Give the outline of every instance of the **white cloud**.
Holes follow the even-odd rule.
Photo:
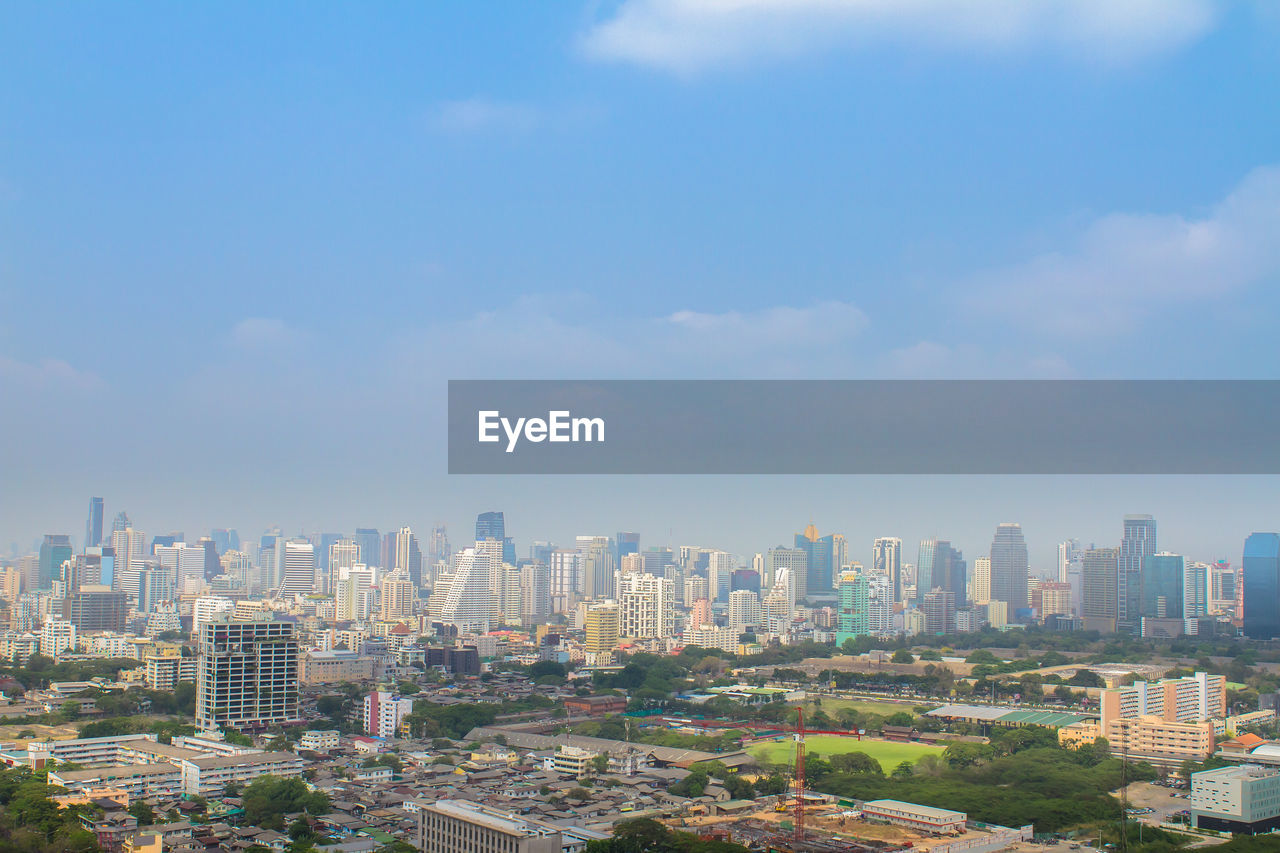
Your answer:
[[[13,394],[41,392],[94,392],[105,388],[103,380],[94,373],[78,370],[65,361],[57,359],[44,359],[34,363],[24,362],[0,355],[0,389]]]
[[[591,58],[634,63],[682,73],[761,58],[778,59],[841,46],[885,42],[987,52],[1056,50],[1094,62],[1124,62],[1171,50],[1204,35],[1216,22],[1216,0],[623,0],[611,17],[594,25],[584,36],[581,48]]]
[[[230,331],[230,342],[234,348],[242,350],[279,350],[289,348],[301,343],[305,335],[282,321],[272,318],[250,317],[238,322]]]
[[[526,132],[536,127],[541,119],[541,112],[531,104],[476,97],[467,99],[448,101],[438,105],[434,119],[437,129],[453,133],[467,133],[494,130],[513,132]]]
[[[975,314],[1000,316],[1039,330],[1075,335],[1113,333],[1128,329],[1150,313],[1168,305],[1222,297],[1280,275],[1280,167],[1258,168],[1203,216],[1111,214],[1091,223],[1069,250],[1046,254],[1007,268],[981,273],[966,284],[965,301]]]

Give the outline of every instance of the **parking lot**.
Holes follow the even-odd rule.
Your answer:
[[[1146,782],[1137,782],[1129,784],[1127,793],[1130,809],[1151,809],[1151,813],[1132,815],[1136,818],[1148,823],[1158,823],[1167,821],[1171,815],[1177,812],[1190,809],[1190,801],[1187,789],[1173,789]]]

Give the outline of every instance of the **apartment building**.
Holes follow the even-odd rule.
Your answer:
[[[1224,676],[1198,672],[1191,676],[1154,682],[1138,681],[1129,686],[1109,688],[1102,691],[1100,699],[1101,720],[1104,730],[1113,719],[1154,716],[1170,722],[1195,722],[1226,717],[1226,680]]]
[[[219,616],[202,625],[199,635],[199,662],[197,682],[197,724],[204,730],[214,730],[226,727],[258,729],[295,720],[298,716],[298,643],[293,622],[273,620],[241,621]]]
[[[1191,783],[1191,803],[1192,823],[1196,828],[1237,833],[1258,834],[1280,828],[1280,771],[1274,767],[1246,764],[1214,769],[1193,773]]]
[[[589,841],[606,839],[608,835],[576,827],[562,827],[526,816],[517,816],[512,813],[465,800],[440,800],[433,803],[421,803],[418,813],[418,848],[424,853],[582,853]]]

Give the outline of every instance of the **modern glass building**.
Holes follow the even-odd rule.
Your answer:
[[[1123,520],[1123,536],[1118,557],[1117,592],[1117,620],[1119,628],[1132,630],[1138,627],[1142,614],[1142,570],[1145,559],[1157,552],[1157,529],[1156,522],[1151,515],[1126,515]]]
[[[841,575],[838,592],[837,631],[836,642],[837,648],[847,640],[868,635],[870,631],[868,618],[869,604],[869,588],[868,579],[860,573],[846,572]]]
[[[1257,639],[1268,639],[1280,637],[1280,534],[1255,532],[1246,538],[1243,555],[1243,632],[1245,636]]]
[[[806,595],[830,593],[834,588],[834,568],[833,561],[835,546],[833,535],[819,537],[817,528],[811,523],[803,533],[795,534],[795,548],[805,551],[807,556],[807,574]]]
[[[997,526],[991,546],[990,599],[1006,602],[1011,616],[1028,605],[1028,550],[1020,523],[1002,523]]]
[[[1148,556],[1144,559],[1141,574],[1141,616],[1148,618],[1184,618],[1184,579],[1186,571],[1184,556],[1163,552]]]

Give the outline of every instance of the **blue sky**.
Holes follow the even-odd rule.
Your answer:
[[[851,534],[869,516],[907,538],[938,531],[976,548],[996,523],[1038,507],[1046,549],[1059,536],[1118,536],[1118,509],[1081,499],[1101,484],[877,483],[872,491],[903,496],[874,512],[856,498],[874,484],[835,478],[798,484],[785,501],[767,480],[732,498],[733,511],[695,523],[724,484],[660,480],[503,482],[445,477],[441,433],[444,380],[468,376],[842,377],[1274,377],[1280,272],[1279,14],[1262,2],[1049,0],[1034,5],[991,0],[761,0],[630,0],[601,4],[9,4],[0,15],[0,342],[0,552],[49,530],[79,531],[88,494],[103,494],[150,530],[449,523],[459,529],[476,510],[504,507],[526,536],[568,537],[584,525],[692,535],[740,552],[769,546],[814,515]],[[1186,547],[1224,553],[1275,513],[1274,480],[1186,483],[1179,505],[1202,524]],[[1116,503],[1165,504],[1168,489],[1158,481],[1126,481]],[[756,542],[760,518],[782,515],[781,529]],[[955,507],[978,493],[979,518]]]

